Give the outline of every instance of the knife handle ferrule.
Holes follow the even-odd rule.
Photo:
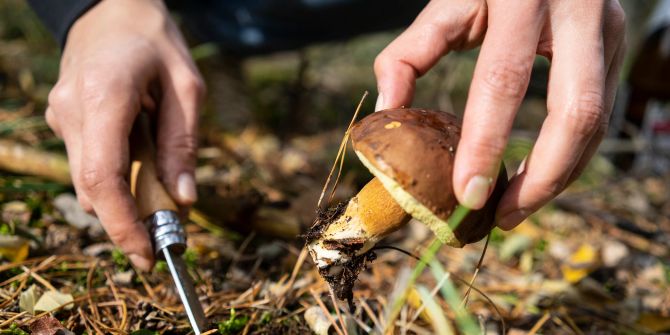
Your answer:
[[[147,218],[145,222],[153,239],[154,249],[157,255],[162,255],[161,249],[168,248],[176,255],[180,255],[186,250],[186,241],[185,232],[182,225],[180,223],[178,215],[174,211],[168,210],[159,210]]]

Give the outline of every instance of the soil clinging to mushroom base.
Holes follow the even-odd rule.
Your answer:
[[[366,269],[368,263],[376,259],[376,254],[371,250],[360,254],[359,252],[366,242],[359,239],[351,238],[353,239],[343,239],[333,240],[327,239],[322,241],[324,247],[329,250],[334,250],[347,256],[343,258],[343,261],[335,262],[319,268],[319,273],[329,285],[336,298],[347,302],[350,310],[354,311],[353,294],[353,288],[360,272]],[[344,213],[347,203],[343,202],[325,209],[321,209],[317,210],[317,216],[314,223],[308,232],[304,236],[307,246],[322,238],[324,231]]]

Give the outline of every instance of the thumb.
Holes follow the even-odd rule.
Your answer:
[[[178,204],[188,206],[194,203],[197,199],[196,187],[194,175],[197,145],[198,111],[205,90],[203,82],[199,75],[189,69],[182,72],[175,71],[167,75],[163,82],[163,95],[158,116],[157,145],[157,160],[159,173],[162,181],[166,187],[168,192]]]

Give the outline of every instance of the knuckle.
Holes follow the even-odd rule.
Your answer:
[[[58,123],[53,112],[51,108],[48,108],[45,113],[45,120],[50,129],[54,130],[56,133],[58,130]]]
[[[89,168],[83,167],[80,177],[81,183],[82,188],[86,194],[90,196],[94,196],[101,193],[101,191],[105,188],[107,184],[114,180],[114,176],[100,169],[96,168]]]
[[[607,121],[605,117],[603,94],[596,92],[585,92],[570,105],[567,111],[567,116],[569,120],[569,125],[574,128],[577,133],[583,135],[592,135],[601,128]]]
[[[389,67],[389,63],[391,63],[390,59],[387,55],[387,51],[385,50],[376,56],[373,65],[374,72],[378,75],[384,72],[385,69]]]
[[[618,31],[622,31],[625,27],[626,23],[626,14],[624,10],[619,1],[610,1],[610,7],[609,13],[606,17],[611,21],[611,23]]]
[[[129,230],[123,229],[119,229],[120,227],[116,229],[109,229],[107,230],[107,234],[111,241],[122,249],[124,249],[124,248],[131,238],[131,233],[130,235]]]
[[[47,99],[48,104],[53,107],[56,108],[63,106],[70,100],[74,97],[73,92],[69,85],[62,84],[58,82],[49,93]]]
[[[203,79],[200,75],[196,73],[191,72],[187,74],[182,76],[178,83],[177,89],[181,92],[187,97],[194,100],[199,101],[203,99],[206,93],[206,86]]]
[[[530,76],[530,68],[522,63],[509,60],[505,60],[496,62],[489,67],[484,74],[483,79],[484,88],[492,95],[507,99],[523,99]]]

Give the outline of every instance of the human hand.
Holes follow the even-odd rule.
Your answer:
[[[204,84],[189,54],[182,37],[161,1],[114,0],[100,2],[77,20],[70,30],[62,56],[59,80],[49,95],[46,119],[53,131],[65,141],[72,177],[79,201],[84,209],[97,215],[111,240],[126,253],[135,266],[143,270],[150,270],[155,261],[148,233],[139,217],[128,186],[129,156],[128,138],[134,121],[140,110],[146,110],[153,114],[157,122],[157,169],[162,181],[170,194],[180,205],[188,206],[196,200],[194,175],[198,108],[204,93]]]
[[[425,73],[443,56],[451,51],[481,46],[465,109],[461,140],[457,150],[453,179],[454,190],[460,203],[472,209],[482,208],[493,187],[515,115],[526,92],[534,59],[537,54],[547,57],[551,62],[547,104],[548,113],[532,152],[511,181],[497,209],[497,224],[504,229],[511,229],[558,194],[582,172],[605,135],[614,101],[619,73],[625,48],[624,37],[625,16],[619,3],[614,0],[583,1],[579,0],[532,0],[528,1],[482,0],[432,0],[410,27],[381,52],[375,62],[379,94],[376,110],[411,105],[416,79]]]

